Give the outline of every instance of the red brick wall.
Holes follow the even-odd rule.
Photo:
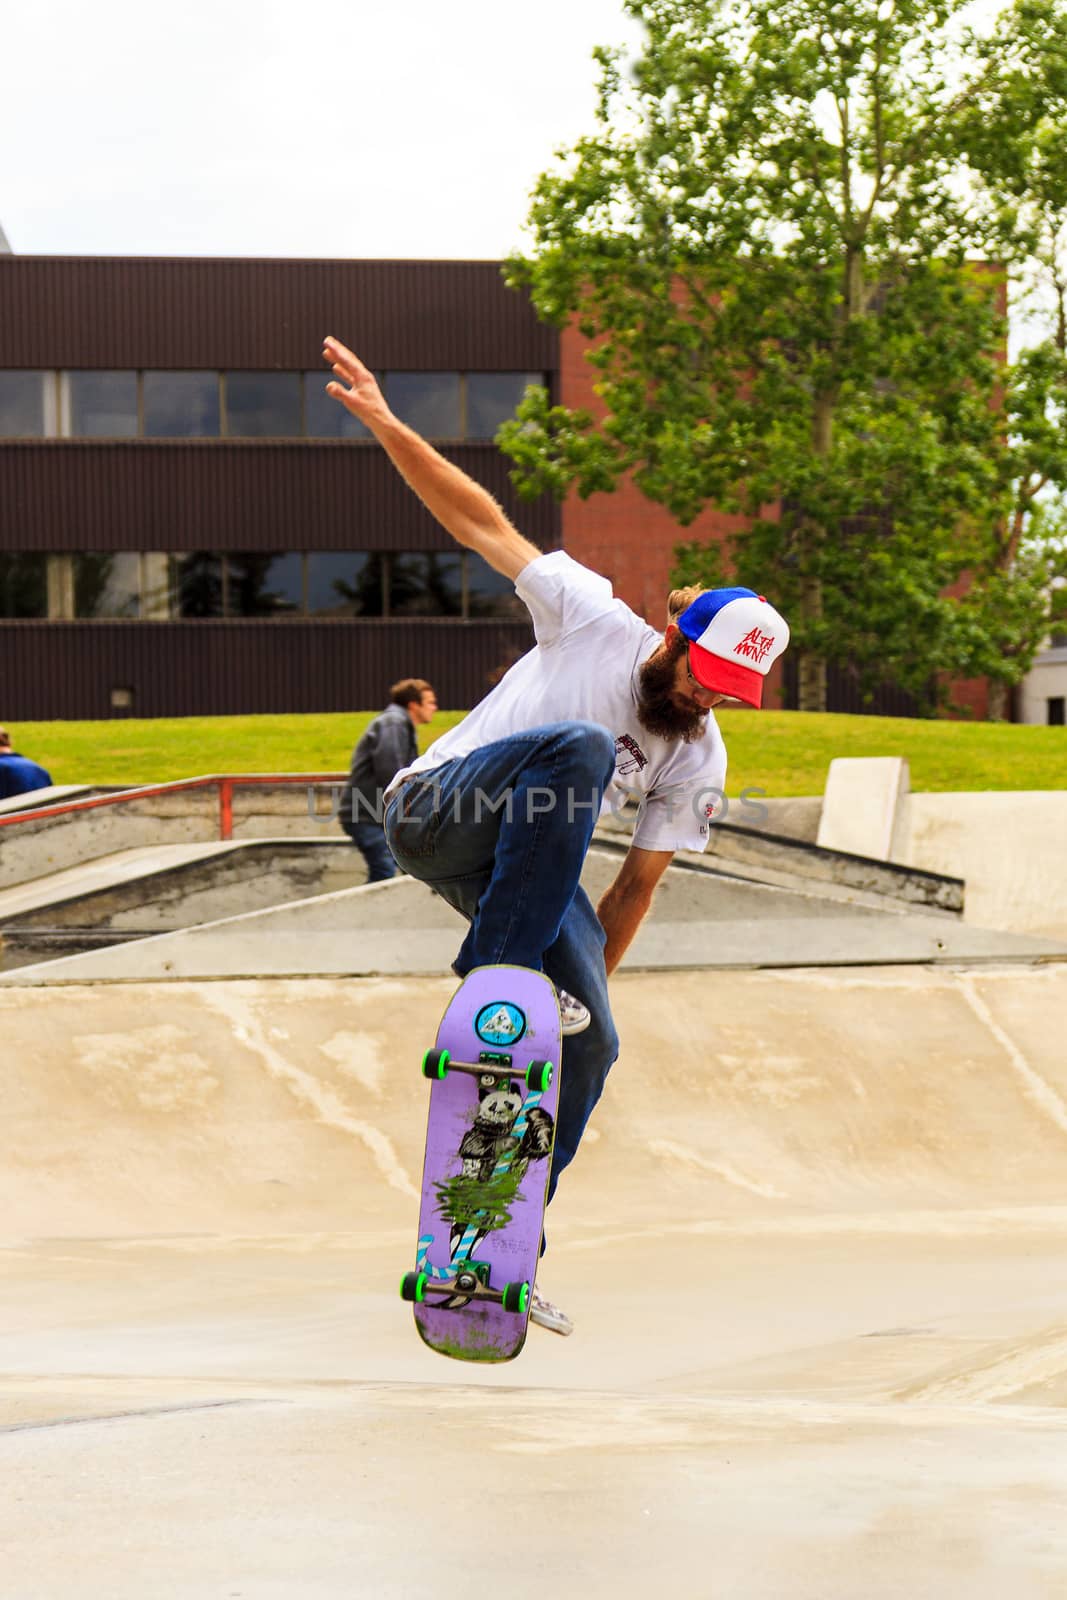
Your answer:
[[[949,720],[988,721],[990,696],[988,678],[962,680],[953,680],[949,687],[949,702],[944,713]]]

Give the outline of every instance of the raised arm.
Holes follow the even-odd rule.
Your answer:
[[[478,553],[496,570],[513,581],[529,563],[543,552],[520,534],[491,495],[390,412],[376,379],[351,351],[330,335],[324,340],[323,358],[331,367],[336,379],[327,385],[327,392],[365,425],[385,449],[397,470],[447,532],[460,544]]]

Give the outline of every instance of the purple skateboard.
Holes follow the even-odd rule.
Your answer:
[[[411,1302],[420,1336],[433,1350],[460,1359],[491,1362],[515,1358],[525,1342],[530,1300],[538,1263],[559,1096],[560,1016],[554,987],[544,975],[519,966],[478,967],[468,975],[450,1001],[438,1030],[435,1047],[426,1053],[422,1071],[432,1081],[420,1211],[416,1270],[405,1275],[400,1293]]]

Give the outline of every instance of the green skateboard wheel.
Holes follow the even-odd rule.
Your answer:
[[[423,1304],[425,1288],[429,1280],[427,1274],[422,1272],[410,1272],[405,1274],[401,1282],[400,1291],[401,1296],[405,1301]]]
[[[504,1310],[522,1315],[526,1313],[529,1304],[530,1288],[529,1282],[525,1281],[521,1283],[510,1283],[504,1286],[502,1297],[502,1305]]]
[[[433,1080],[440,1080],[447,1077],[449,1063],[451,1058],[448,1050],[429,1049],[424,1054],[422,1066],[422,1072],[424,1076]]]
[[[546,1092],[551,1084],[555,1072],[552,1063],[548,1061],[530,1061],[526,1073],[526,1084],[529,1089],[536,1092]]]

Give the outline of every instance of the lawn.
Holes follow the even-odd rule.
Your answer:
[[[770,797],[822,794],[830,760],[842,757],[904,756],[910,763],[911,788],[917,791],[1040,790],[1067,788],[1067,728],[847,715],[732,710],[718,714],[731,761],[727,789],[734,796],[747,786],[763,786]]]
[[[737,797],[745,787],[762,788],[768,797],[821,794],[830,760],[839,757],[903,755],[909,759],[913,790],[1067,789],[1067,729],[842,715],[732,710],[718,713],[730,757],[729,794]],[[354,743],[375,712],[364,713],[27,723],[9,725],[16,749],[47,767],[57,784],[146,784],[210,774],[345,772]],[[443,712],[418,735],[421,750],[465,713]]]

